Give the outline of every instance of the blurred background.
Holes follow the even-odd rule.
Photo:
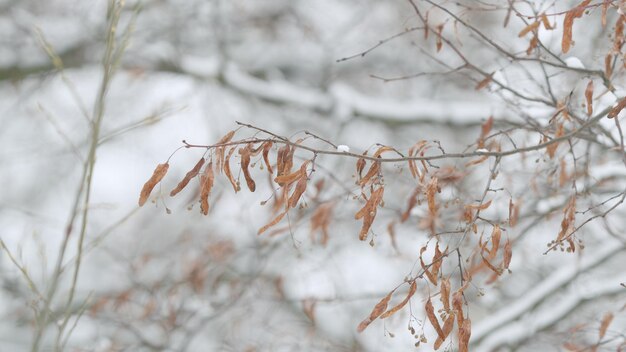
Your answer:
[[[423,24],[409,1],[177,0],[123,1],[1,0],[0,13],[0,236],[5,246],[0,255],[0,351],[397,351],[430,350],[437,334],[424,321],[423,303],[430,294],[427,283],[421,285],[408,308],[358,334],[355,329],[382,297],[417,271],[420,248],[429,245],[426,257],[433,256],[432,237],[420,221],[427,207],[416,207],[405,224],[397,221],[417,183],[402,163],[385,167],[385,202],[366,242],[358,240],[359,187],[355,185],[355,159],[320,155],[312,182],[324,181],[323,192],[310,186],[303,203],[273,230],[258,237],[257,230],[272,219],[272,186],[258,163],[253,172],[259,186],[254,194],[245,189],[235,195],[226,177],[217,177],[208,217],[201,215],[193,186],[171,199],[167,194],[204,153],[199,149],[179,149],[170,160],[169,173],[146,206],[137,208],[139,192],[157,164],[165,162],[183,143],[211,144],[244,122],[296,141],[308,131],[357,153],[375,150],[377,143],[393,146],[404,152],[421,139],[452,152],[474,151],[482,126],[491,116],[502,135],[503,149],[540,142],[536,131],[544,129],[562,101],[571,96],[571,113],[585,115],[580,99],[590,76],[587,72],[568,70],[567,56],[584,66],[602,71],[608,34],[619,15],[612,1],[606,28],[599,25],[599,8],[580,19],[575,31],[576,45],[568,56],[560,53],[560,33],[539,32],[543,44],[559,53],[556,59],[540,53],[562,67],[514,61],[444,11],[420,0],[414,2],[452,42],[440,44],[432,30],[426,38]],[[581,164],[591,161],[595,167],[577,182],[594,193],[579,203],[581,211],[617,194],[615,198],[588,214],[598,214],[616,204],[604,221],[590,223],[578,236],[585,241],[585,252],[543,254],[548,243],[557,236],[571,187],[548,175],[558,175],[563,160],[534,154],[512,156],[497,167],[501,176],[490,186],[495,191],[489,217],[507,220],[509,199],[522,207],[519,224],[505,233],[515,244],[511,273],[486,284],[491,272],[477,273],[466,294],[480,350],[533,350],[575,341],[582,347],[596,342],[604,312],[617,312],[601,348],[613,349],[624,340],[624,274],[624,208],[618,204],[625,180],[613,122],[583,136],[594,143],[580,142]],[[559,12],[572,8],[577,2],[509,1],[435,1],[477,27],[510,52],[522,56],[530,43],[518,34],[528,23],[519,13]],[[495,162],[491,159],[466,171],[466,160],[445,159],[434,166],[450,205],[479,201]],[[332,207],[328,239],[310,221],[319,205]],[[613,103],[623,77],[616,69],[614,100],[600,96],[602,83],[596,79],[597,112]],[[500,83],[492,84],[460,58],[450,44],[461,49],[466,58]],[[458,245],[469,260],[476,238],[465,244],[443,235],[442,244]],[[452,215],[443,219],[442,231],[462,228],[462,218]],[[458,282],[456,258],[442,270]],[[261,135],[252,128],[238,129],[238,139]],[[237,152],[230,161],[236,177],[240,173]],[[332,151],[329,145],[314,139],[313,146]],[[298,151],[297,165],[312,155]],[[456,350],[455,337],[441,349]],[[549,20],[561,27],[561,17]]]

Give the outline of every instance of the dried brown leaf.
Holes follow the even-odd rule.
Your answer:
[[[378,175],[381,166],[379,161],[375,161],[371,166],[366,175],[359,181],[359,185],[362,187],[366,185],[373,177]]]
[[[298,202],[302,195],[306,190],[307,184],[307,177],[302,177],[304,178],[300,178],[296,184],[294,191],[289,199],[288,203],[291,208],[295,208],[298,203]]]
[[[543,24],[545,29],[548,30],[553,30],[554,28],[550,23],[546,14],[544,12],[541,16],[541,20]]]
[[[439,52],[442,48],[443,43],[442,38],[442,32],[444,25],[445,24],[441,24],[436,27],[437,36],[436,39],[436,51]]]
[[[361,210],[355,214],[355,219],[359,219],[363,218],[363,223],[359,235],[359,240],[365,240],[377,213],[377,206],[381,203],[383,196],[384,191],[384,187],[380,187],[372,192],[369,199]]]
[[[417,286],[415,281],[413,281],[410,286],[409,291],[406,296],[405,299],[392,308],[390,309],[380,316],[381,320],[389,317],[397,312],[403,308],[409,301],[415,293],[416,291]]]
[[[201,210],[202,214],[207,215],[209,210],[208,198],[210,194],[212,187],[214,183],[214,178],[213,163],[209,162],[205,169],[204,174],[201,179],[202,183],[201,184],[200,194]]]
[[[527,34],[532,31],[536,31],[541,23],[542,22],[536,21],[528,25],[523,29],[519,32],[518,37],[523,37]]]
[[[231,171],[230,167],[230,163],[229,161],[232,155],[236,149],[236,147],[232,147],[234,148],[231,148],[225,159],[223,163],[223,167],[224,173],[228,179],[232,186],[236,194],[240,189],[239,185],[234,178]]]
[[[377,150],[373,155],[373,157],[377,158],[381,156],[381,154],[385,152],[393,151],[396,150],[392,147],[388,146],[382,146],[377,149]]]
[[[539,43],[539,40],[537,35],[536,35],[532,37],[529,43],[529,45],[526,51],[527,56],[528,55],[531,55],[534,49],[536,49]]]
[[[196,177],[199,173],[201,169],[201,168],[204,164],[205,160],[204,158],[201,158],[193,168],[188,172],[187,172],[185,176],[171,192],[170,191],[170,196],[172,197],[179,193],[180,191],[186,187],[192,178]]]
[[[562,53],[567,53],[569,50],[573,42],[572,37],[574,19],[582,16],[587,6],[592,0],[583,0],[578,6],[567,12],[564,18],[563,26],[562,49]]]
[[[488,208],[491,205],[492,201],[493,200],[488,200],[490,201],[480,204],[474,204],[466,205],[465,207],[470,209],[477,210],[484,210]]]
[[[614,317],[614,316],[611,312],[607,312],[604,316],[601,322],[601,325],[599,331],[599,340],[601,340],[605,336],[606,332]]]
[[[285,156],[289,151],[290,146],[288,145],[283,145],[285,146],[279,148],[277,152],[277,176],[280,176],[284,174],[284,162]]]
[[[469,342],[471,334],[471,321],[468,317],[468,319],[464,319],[462,324],[459,325],[459,330],[458,335],[459,333],[459,341],[458,345],[459,347],[458,352],[468,352]]]
[[[251,156],[252,148],[252,144],[248,144],[245,148],[240,148],[239,153],[241,156],[241,169],[243,173],[248,187],[251,192],[254,192],[256,188],[256,185],[250,174],[249,168]]]
[[[448,311],[450,310],[450,282],[448,278],[443,278],[440,285],[440,298],[444,307],[445,310]]]
[[[489,155],[483,155],[477,159],[466,163],[465,166],[466,167],[467,167],[479,164],[483,162],[489,158]]]
[[[259,235],[261,234],[271,227],[274,226],[279,223],[282,219],[287,213],[287,211],[284,211],[277,216],[271,221],[270,222],[259,229],[257,234]]]
[[[504,247],[503,262],[503,267],[504,269],[508,269],[512,258],[512,246],[508,238],[507,240]]]
[[[362,332],[370,324],[382,314],[386,309],[394,291],[392,291],[380,301],[376,305],[368,317],[361,322],[357,328],[357,332]]]
[[[311,238],[316,230],[321,229],[322,234],[322,238],[319,243],[323,246],[327,244],[329,237],[329,225],[332,218],[332,211],[335,205],[334,203],[326,203],[317,207],[310,220],[311,224]]]
[[[418,203],[418,196],[421,192],[421,186],[417,186],[413,191],[409,197],[407,206],[406,210],[402,213],[400,222],[401,220],[402,224],[404,222],[408,219],[412,210]]]
[[[546,147],[547,152],[550,158],[553,158],[560,143],[558,142],[554,142]],[[564,134],[564,128],[563,123],[560,123],[557,128],[557,130],[555,134],[553,139],[557,139],[563,136]]]
[[[364,168],[366,165],[366,160],[362,158],[359,158],[356,164],[356,168],[359,181],[362,177],[362,172]]]
[[[269,152],[273,146],[273,142],[269,141],[268,141],[263,144],[263,159],[267,169],[270,174],[273,174],[273,170],[271,164],[269,160]]]
[[[455,317],[454,313],[451,313],[447,318],[444,323],[443,329],[444,338],[438,337],[436,341],[433,346],[435,350],[438,350],[441,346],[445,340],[450,334],[454,326],[455,318]]]
[[[574,17],[574,12],[571,10],[566,13],[564,18],[563,27],[563,35],[561,44],[563,53],[567,53],[570,49],[572,42],[572,36]]]
[[[489,75],[488,75],[475,86],[475,90],[480,90],[488,86],[491,81],[492,81],[493,77],[493,73]]]
[[[437,177],[432,177],[426,189],[425,194],[428,203],[428,207],[431,215],[435,215],[437,212],[437,208],[435,200],[435,195],[438,191],[438,181]]]
[[[169,163],[165,162],[167,163],[157,165],[152,175],[148,181],[144,185],[140,193],[140,197],[138,202],[139,206],[143,206],[146,202],[155,186],[161,181],[167,172],[169,167]]]
[[[621,53],[621,49],[624,43],[624,27],[626,20],[626,16],[624,15],[620,15],[616,23],[615,27],[615,31],[613,35],[614,40],[613,51],[617,53]]]
[[[609,79],[611,78],[612,72],[612,56],[613,55],[609,54],[605,56],[605,76]]]
[[[464,319],[463,312],[463,288],[461,288],[455,292],[452,297],[452,306],[454,310],[457,320],[457,325],[460,326],[462,325]]]
[[[607,116],[607,117],[611,119],[617,117],[622,110],[626,107],[626,97],[624,98],[623,98],[610,110]]]
[[[215,148],[215,151],[217,159],[217,166],[216,170],[219,174],[223,168],[224,161],[225,147],[226,146],[222,146],[220,147]],[[229,132],[220,139],[216,144],[217,146],[222,145],[227,143],[230,142],[233,137],[235,133],[235,131],[234,130]]]
[[[489,251],[489,260],[493,259],[496,256],[499,246],[502,232],[500,227],[497,223],[494,227],[491,235],[492,247]]]
[[[429,298],[426,303],[425,308],[427,315],[428,318],[431,324],[441,339],[445,339],[446,338],[437,318],[435,314],[434,308],[432,304],[431,299]]]
[[[593,112],[593,90],[594,92],[593,80],[590,80],[587,85],[585,91],[586,102],[587,108],[587,116],[591,116]]]

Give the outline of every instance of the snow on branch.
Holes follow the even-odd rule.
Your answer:
[[[499,330],[508,329],[509,324],[524,314],[529,312],[536,306],[561,289],[582,273],[586,272],[603,263],[624,250],[626,246],[622,242],[613,242],[605,246],[588,256],[583,257],[579,266],[566,266],[550,275],[533,289],[526,293],[515,302],[508,304],[493,314],[487,319],[478,323],[472,332],[472,339],[474,343],[479,342],[484,339],[489,338],[493,334],[499,334]],[[519,323],[513,323],[512,327]]]
[[[564,318],[572,312],[580,305],[586,302],[605,296],[617,294],[624,291],[624,287],[618,283],[626,281],[626,276],[623,274],[609,279],[603,278],[592,281],[585,284],[586,289],[573,290],[564,297],[559,298],[558,302],[553,302],[532,314],[530,314],[521,320],[496,330],[480,344],[472,350],[480,352],[494,351],[504,345],[513,345],[518,344],[531,337],[537,332],[548,328]]]
[[[484,102],[474,101],[434,100],[422,98],[412,99],[410,101],[375,97],[361,93],[352,87],[344,83],[333,83],[327,91],[298,86],[285,80],[266,80],[255,77],[241,69],[235,64],[227,63],[221,71],[218,64],[213,64],[208,60],[204,60],[188,58],[182,61],[181,68],[183,72],[193,74],[205,78],[218,78],[221,72],[223,80],[226,85],[238,91],[275,103],[296,105],[322,112],[337,112],[344,115],[356,115],[375,120],[386,121],[444,123],[459,125],[479,125],[490,115],[509,115],[502,107],[489,105]]]

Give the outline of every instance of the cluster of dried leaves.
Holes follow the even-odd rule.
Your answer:
[[[457,184],[476,166],[483,164],[502,149],[493,132],[494,120],[491,116],[481,127],[480,134],[475,144],[477,152],[460,170],[453,166],[433,166],[428,159],[429,150],[442,149],[433,142],[420,140],[408,149],[406,156],[393,147],[380,145],[368,157],[368,150],[361,154],[343,153],[349,157],[356,158],[355,178],[358,189],[356,198],[362,203],[353,218],[362,222],[358,237],[362,242],[369,238],[379,210],[385,205],[384,154],[393,152],[401,156],[401,164],[407,168],[415,184],[413,191],[408,195],[406,207],[397,218],[388,223],[387,228],[395,248],[394,224],[407,222],[416,209],[424,204],[424,208],[418,224],[435,238],[434,253],[429,262],[424,256],[429,244],[424,245],[419,251],[420,273],[408,278],[379,301],[368,316],[358,325],[357,332],[363,332],[374,320],[389,318],[407,306],[417,291],[417,279],[424,280],[426,286],[438,291],[441,309],[436,310],[430,293],[424,305],[427,320],[438,335],[433,347],[438,350],[457,327],[458,351],[467,351],[471,332],[471,321],[463,311],[465,291],[474,276],[482,272],[491,273],[486,283],[491,283],[508,270],[512,257],[512,242],[502,226],[513,228],[519,222],[521,201],[508,200],[508,219],[489,221],[479,216],[493,205],[507,207],[493,199],[485,199],[485,195],[477,202],[452,201],[440,195],[446,186]],[[209,198],[217,175],[223,174],[236,192],[241,191],[240,176],[235,177],[231,167],[231,160],[236,151],[239,157],[240,172],[249,191],[253,192],[258,188],[253,170],[257,164],[267,172],[274,191],[273,215],[270,221],[258,230],[259,236],[280,223],[290,211],[303,203],[319,151],[310,147],[302,148],[303,138],[293,142],[286,138],[272,134],[266,139],[253,138],[233,140],[236,131],[231,131],[212,146],[185,146],[206,148],[205,154],[191,169],[169,194],[175,196],[188,186],[194,178],[198,178],[200,210],[206,216],[209,212]],[[576,122],[568,110],[568,102],[559,102],[547,129],[541,133],[541,142],[547,160],[558,158],[558,184],[562,187],[577,176],[567,172],[567,165],[558,148],[567,141]],[[465,262],[469,265],[463,269],[459,248],[441,250],[439,232],[446,217],[463,224],[462,239],[474,240],[475,246]],[[593,4],[586,0],[563,14],[563,36],[561,42],[562,53],[567,53],[573,45],[573,27],[576,19],[581,18],[590,7],[602,6],[602,25],[606,26],[608,8],[613,6],[611,0]],[[310,210],[310,229],[313,242],[315,233],[321,233],[320,244],[325,245],[330,238],[329,228],[336,206],[336,201],[320,201]],[[576,196],[572,196],[563,209],[561,228],[555,240],[548,244],[551,249],[568,244],[567,252],[575,252]],[[519,38],[531,35],[527,55],[531,54],[540,47],[539,30],[555,30],[557,23],[551,23],[550,18],[557,15],[545,13],[533,17],[519,33]],[[615,25],[612,50],[605,57],[604,76],[610,81],[616,57],[622,57],[626,16],[620,13]],[[139,206],[146,203],[155,187],[164,179],[169,167],[167,162],[157,166],[153,174],[140,191]],[[454,292],[450,280],[453,272],[444,272],[445,259],[456,250],[459,258],[460,282]],[[586,114],[590,118],[594,112],[594,81],[590,78],[584,92]],[[622,98],[607,114],[607,118],[615,118],[626,106],[626,98]],[[315,299],[303,302],[304,313],[314,321]],[[311,158],[304,158],[298,166],[293,159],[298,148],[314,154]],[[436,50],[440,51],[444,41],[442,24],[436,27]],[[487,76],[475,86],[476,91],[487,87],[493,79],[493,74]],[[406,285],[408,290],[395,305],[391,303],[398,289]],[[601,340],[612,318],[608,316],[603,319],[600,336]],[[315,186],[317,195],[310,199],[317,200],[324,183],[319,181]],[[498,177],[494,167],[488,179]],[[479,222],[483,230],[479,237]]]

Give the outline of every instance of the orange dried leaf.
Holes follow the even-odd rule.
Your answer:
[[[599,332],[599,338],[600,340],[605,336],[606,332],[614,317],[614,316],[611,312],[607,312],[604,316],[601,322],[601,324]]]
[[[285,145],[277,150],[277,175],[279,176],[283,175],[284,171],[284,162],[285,154],[289,152],[289,145]]]
[[[604,0],[603,3],[602,7],[601,20],[602,26],[603,28],[606,27],[607,21],[607,14],[609,6],[611,2],[611,0]]]
[[[488,200],[490,201],[480,204],[476,204],[466,205],[465,207],[470,209],[479,210],[484,210],[488,208],[491,205],[492,201],[493,200]]]
[[[248,144],[245,148],[239,148],[239,154],[241,154],[241,169],[243,173],[248,187],[251,192],[254,192],[256,187],[255,181],[252,178],[249,171],[249,167],[251,155],[252,145]]]
[[[622,110],[626,107],[626,98],[622,98],[609,112],[607,116],[607,117],[611,119],[617,117]]]
[[[537,21],[534,22],[528,25],[523,29],[519,32],[518,37],[522,37],[529,33],[529,32],[537,30],[541,22]]]
[[[497,268],[493,265],[490,262],[490,261],[481,254],[482,260],[485,265],[496,274],[499,275],[501,274],[501,270]]]
[[[612,74],[612,56],[613,55],[609,54],[605,56],[605,76],[610,79],[610,78]]]
[[[467,167],[479,164],[483,162],[489,158],[489,155],[484,155],[479,158],[475,160],[469,162],[465,164],[465,167]]]
[[[294,208],[295,208],[298,203],[299,200],[302,195],[306,190],[307,186],[307,180],[306,173],[304,176],[300,177],[292,194],[288,202],[289,207]]]
[[[210,194],[214,181],[214,174],[212,165],[212,161],[205,167],[205,173],[200,180],[202,180],[200,194],[201,210],[202,214],[207,215],[209,210],[208,198]]]
[[[443,331],[435,314],[434,308],[432,304],[431,299],[429,298],[426,303],[425,308],[427,315],[428,318],[431,324],[441,339],[445,339],[446,336],[445,336]]]
[[[233,137],[235,133],[235,130],[232,130],[222,137],[216,144],[217,145],[225,144],[226,143],[230,142]]]
[[[236,194],[240,189],[239,185],[235,180],[232,174],[229,161],[233,153],[236,149],[236,147],[233,147],[229,152],[225,158],[223,165],[224,174],[225,174],[232,186]]]
[[[452,297],[452,306],[454,310],[455,314],[457,318],[457,322],[458,326],[462,325],[464,319],[462,305],[463,307],[463,288],[461,288],[455,292]]]
[[[396,290],[392,291],[380,301],[376,305],[368,317],[361,322],[357,328],[357,332],[362,332],[367,326],[381,315],[386,309],[394,291]]]
[[[202,158],[201,158],[193,168],[188,172],[187,172],[185,176],[178,184],[170,193],[171,198],[172,197],[179,193],[180,191],[186,187],[192,178],[196,177],[199,173],[206,159]]]
[[[547,146],[546,149],[548,154],[550,158],[553,158],[555,154],[559,144],[559,142],[553,142],[553,143]],[[563,123],[560,123],[557,128],[557,130],[555,134],[553,139],[557,139],[563,136],[564,134],[564,130]]]
[[[512,246],[509,240],[507,238],[507,240],[504,247],[503,261],[503,265],[504,269],[508,269],[512,258]]]
[[[362,209],[355,215],[355,219],[363,218],[363,223],[359,235],[359,240],[365,240],[377,213],[377,206],[381,203],[383,196],[384,191],[384,187],[380,187],[372,192],[369,199]]]
[[[475,90],[480,90],[486,87],[492,81],[493,77],[493,73],[489,75],[488,75],[475,86]]]
[[[527,56],[528,55],[531,55],[534,49],[538,47],[539,42],[538,35],[537,37],[536,35],[532,37],[529,43],[529,45],[526,51]]]
[[[499,247],[501,236],[501,230],[500,226],[496,224],[494,227],[491,235],[492,247],[489,252],[489,260],[493,259],[496,255]]]
[[[377,161],[372,164],[372,165],[365,176],[359,181],[359,185],[361,186],[365,186],[374,176],[378,175],[378,174],[380,170],[380,163],[381,162]]]
[[[582,16],[587,6],[592,0],[583,0],[578,6],[571,10],[567,12],[564,18],[563,28],[562,47],[562,52],[566,54],[569,50],[573,42],[572,37],[574,19]]]
[[[494,119],[493,116],[490,116],[485,123],[481,125],[481,137],[486,137],[490,132],[493,126]]]
[[[449,279],[445,278],[444,277],[441,282],[440,298],[444,307],[445,310],[448,311],[450,310],[450,283]]]
[[[283,174],[288,173],[290,173],[293,166],[293,159],[296,147],[291,146],[288,150],[283,156]],[[301,140],[300,140],[299,140],[295,142],[300,144]]]
[[[169,163],[165,162],[167,163],[157,165],[152,175],[148,181],[144,185],[140,193],[139,203],[138,201],[139,206],[143,206],[146,202],[155,186],[161,181],[167,172],[169,167]]]
[[[217,169],[216,169],[218,173],[223,169],[225,146],[223,146],[215,148],[215,152],[217,157]],[[229,132],[220,139],[216,144],[218,146],[228,143],[233,137],[235,133],[235,131],[234,130]]]
[[[428,205],[429,210],[432,215],[435,215],[437,211],[437,207],[435,201],[435,195],[438,191],[438,180],[436,177],[432,177],[428,185],[427,186],[425,194],[427,199]]]
[[[271,221],[270,222],[259,229],[257,234],[259,235],[261,234],[271,227],[274,226],[279,223],[282,219],[287,213],[287,211],[284,211],[277,216]]]
[[[394,151],[394,149],[393,147],[385,146],[381,146],[373,155],[373,157],[378,158],[382,153],[390,151]]]
[[[421,191],[421,187],[419,186],[414,189],[408,200],[408,202],[406,210],[402,213],[400,222],[405,222],[409,217],[412,210],[418,202],[417,198],[419,194]]]
[[[380,316],[381,320],[389,317],[394,314],[405,306],[409,301],[415,293],[417,288],[416,283],[417,282],[413,281],[410,286],[409,291],[407,295],[404,300]]]
[[[574,11],[570,10],[566,14],[564,18],[563,27],[563,35],[561,44],[563,53],[567,53],[571,46],[572,41],[572,37],[574,17]]]
[[[591,116],[593,112],[593,93],[594,89],[593,82],[594,81],[590,80],[586,87],[585,92],[586,101],[587,109],[587,116]]]
[[[267,169],[270,174],[273,174],[273,170],[271,164],[269,160],[269,152],[273,145],[273,142],[269,141],[268,141],[263,144],[263,159]]]
[[[452,330],[454,326],[455,317],[454,313],[451,313],[447,318],[444,323],[443,329],[444,338],[438,337],[436,341],[433,346],[435,350],[439,349],[447,337],[448,337]]]
[[[442,32],[444,25],[445,24],[441,24],[436,27],[437,34],[436,43],[436,51],[439,52],[442,48],[443,43],[442,40]]]
[[[365,166],[366,166],[366,162],[365,159],[361,158],[359,158],[356,164],[356,168],[359,179],[360,180],[362,176],[362,172]]]
[[[289,185],[297,181],[303,177],[306,177],[306,168],[310,162],[310,160],[306,160],[300,168],[299,170],[289,174],[285,175],[277,176],[274,180],[275,182],[284,187],[284,186]]]
[[[317,207],[310,220],[311,224],[311,237],[313,237],[313,233],[320,228],[322,232],[322,238],[320,242],[324,247],[329,239],[329,232],[328,230],[330,222],[332,218],[332,211],[335,205],[334,203],[326,203]]]
[[[458,352],[468,352],[469,340],[470,340],[471,332],[471,320],[469,319],[464,319],[462,324],[459,325],[459,333],[458,331],[459,338],[458,336],[459,340],[458,346],[459,346]]]
[[[546,14],[544,12],[541,16],[541,20],[543,24],[545,29],[548,30],[553,30],[554,28],[550,23]]]
[[[439,242],[436,243],[435,252],[431,264],[430,269],[425,271],[429,279],[434,285],[438,285],[438,278],[440,269],[443,263],[443,256],[447,253],[447,249],[443,252],[440,251],[439,246]]]
[[[619,54],[624,43],[624,27],[626,20],[626,16],[624,15],[620,15],[615,26],[614,39],[613,51]]]

